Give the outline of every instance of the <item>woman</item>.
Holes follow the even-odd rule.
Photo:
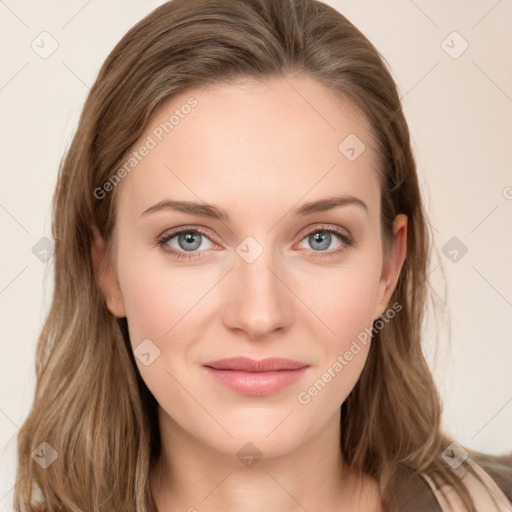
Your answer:
[[[406,123],[395,85],[377,50],[349,21],[332,8],[313,0],[174,0],[159,7],[129,31],[107,58],[86,102],[76,133],[60,170],[54,201],[55,285],[52,306],[38,344],[35,402],[18,438],[19,462],[15,499],[15,510],[175,511],[252,510],[444,510],[495,511],[512,510],[505,492],[511,475],[501,461],[462,447],[440,429],[440,400],[421,348],[421,322],[430,290],[426,274],[431,244]]]

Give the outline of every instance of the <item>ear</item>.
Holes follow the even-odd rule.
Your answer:
[[[393,234],[392,247],[387,261],[383,263],[382,271],[378,286],[376,300],[374,307],[374,321],[385,312],[386,308],[397,283],[403,263],[405,260],[407,249],[407,223],[408,219],[405,214],[399,214],[395,219],[393,225]]]
[[[107,244],[101,235],[97,227],[92,224],[91,255],[96,280],[104,296],[108,308],[114,316],[121,318],[126,316],[124,302],[114,266]]]

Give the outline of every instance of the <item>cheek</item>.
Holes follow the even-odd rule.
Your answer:
[[[182,389],[184,384],[187,390],[193,390],[193,396],[200,401],[204,399],[202,389],[195,381],[198,375],[190,369],[190,347],[200,340],[204,332],[201,328],[210,305],[208,292],[218,280],[207,271],[180,270],[166,265],[151,263],[146,254],[146,258],[132,258],[119,266],[131,345],[134,351],[139,371],[148,388],[164,410],[172,412],[172,416],[179,419],[196,417],[200,412],[195,401]],[[148,338],[157,348],[149,343],[150,351],[155,350],[158,355],[147,366],[137,355],[144,352],[137,347],[147,346]],[[192,422],[186,429],[193,430],[196,425]]]
[[[186,269],[181,269],[177,266],[166,265],[160,256],[143,254],[137,255],[135,250],[129,258],[120,254],[119,261],[119,275],[132,344],[134,347],[143,339],[150,338],[160,345],[163,340],[173,338],[177,332],[185,326],[189,329],[193,327],[196,309],[207,295],[208,291],[215,283],[215,275],[210,271],[196,267],[196,270]]]
[[[362,331],[373,323],[374,309],[377,294],[379,274],[379,268],[378,261],[371,257],[362,258],[357,257],[336,269],[318,269],[313,279],[304,280],[298,292],[301,297],[306,297],[305,301],[316,319],[317,335],[321,332],[329,352],[343,350]]]
[[[299,292],[308,298],[308,303],[314,315],[308,316],[311,320],[304,326],[309,329],[308,337],[316,342],[324,354],[313,377],[308,384],[312,387],[303,389],[303,401],[299,395],[298,402],[304,404],[315,402],[317,406],[328,407],[328,404],[340,405],[356,384],[365,365],[371,343],[374,307],[379,275],[378,261],[370,259],[358,261],[358,265],[348,265],[336,272],[331,271],[317,272],[314,281],[310,280],[307,289],[310,293],[306,295],[306,286]]]

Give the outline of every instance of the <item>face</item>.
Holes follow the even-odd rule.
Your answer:
[[[139,371],[160,406],[164,418],[193,437],[225,453],[234,454],[249,441],[266,456],[286,453],[322,431],[339,413],[340,406],[355,385],[367,360],[372,322],[385,312],[405,255],[406,218],[402,215],[395,220],[394,245],[390,259],[384,263],[380,230],[380,190],[376,172],[377,160],[366,119],[313,79],[292,77],[261,83],[250,80],[189,91],[162,104],[134,149],[150,148],[118,185],[114,260],[103,274],[101,285],[113,315],[126,317]],[[278,370],[265,374],[206,368],[205,363],[232,357],[293,359],[307,366],[300,370]],[[92,250],[96,262],[101,259],[102,242],[97,234]],[[350,197],[329,208],[325,199]]]

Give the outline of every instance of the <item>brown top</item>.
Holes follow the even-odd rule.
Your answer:
[[[468,470],[462,478],[468,489],[479,512],[512,512],[512,504],[495,482],[482,468],[469,458],[465,460],[472,466],[485,483],[485,486],[473,475]],[[423,477],[431,487],[438,502],[441,508],[442,512],[467,512],[467,507],[465,507],[454,489],[446,484],[437,489],[431,478],[423,474]]]

